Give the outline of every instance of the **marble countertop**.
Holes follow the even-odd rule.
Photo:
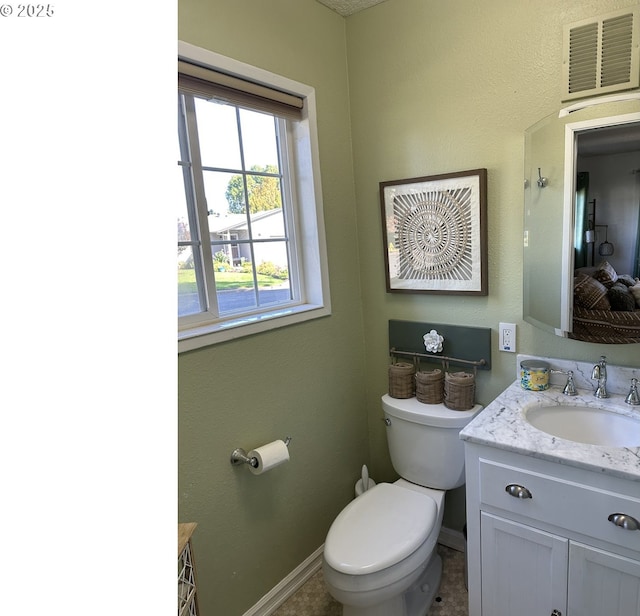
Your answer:
[[[562,404],[567,405],[603,407],[610,411],[640,419],[640,407],[627,405],[624,401],[626,394],[612,392],[611,397],[601,401],[593,396],[593,387],[578,389],[578,396],[565,396],[562,392],[564,380],[559,384],[553,384],[547,391],[535,392],[522,389],[518,378],[466,426],[460,433],[460,438],[465,441],[494,447],[550,461],[586,469],[640,482],[640,447],[614,447],[583,444],[552,436],[535,428],[525,420],[525,413],[529,408]],[[633,377],[638,372],[633,368]],[[553,360],[549,360],[554,368]]]

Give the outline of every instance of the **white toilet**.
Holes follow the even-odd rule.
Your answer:
[[[379,483],[347,505],[332,524],[325,542],[323,564],[324,579],[331,595],[343,605],[343,616],[425,616],[439,587],[442,565],[436,546],[443,515],[445,490],[456,488],[464,484],[464,448],[458,434],[483,407],[476,405],[469,411],[450,410],[442,404],[423,404],[415,398],[399,399],[384,395],[382,399],[390,456],[394,468],[401,478],[394,483]]]

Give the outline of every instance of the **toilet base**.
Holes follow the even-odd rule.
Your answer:
[[[439,588],[442,574],[442,559],[436,552],[423,572],[413,585],[402,594],[395,596],[381,604],[364,607],[358,607],[343,605],[343,616],[426,616]]]
[[[406,616],[427,616],[427,615],[439,589],[441,580],[443,565],[442,560],[439,554],[435,553],[423,575],[405,594],[406,612]]]

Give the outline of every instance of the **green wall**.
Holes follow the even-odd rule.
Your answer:
[[[364,384],[365,361],[358,260],[355,199],[352,164],[344,19],[312,0],[271,0],[265,3],[246,0],[181,0],[179,7],[179,39],[315,87],[333,316],[179,355],[179,520],[199,523],[194,538],[202,616],[238,616],[245,612],[323,543],[330,524],[353,495],[353,486],[369,456]],[[290,462],[262,476],[253,476],[247,468],[230,466],[229,457],[235,447],[248,449],[291,435]]]
[[[350,88],[353,148],[366,356],[377,360],[368,364],[366,387],[373,477],[383,479],[395,477],[386,450],[384,427],[379,420],[379,397],[385,390],[386,360],[386,322],[391,318],[492,327],[492,371],[478,377],[478,401],[487,404],[515,378],[516,355],[497,351],[497,328],[500,321],[516,323],[518,352],[595,361],[604,350],[612,364],[640,366],[640,353],[635,345],[592,345],[556,337],[522,322],[523,153],[525,128],[561,108],[562,24],[633,5],[629,0],[544,0],[528,1],[498,0],[452,2],[444,0],[389,0],[346,19]],[[485,297],[402,295],[385,293],[378,182],[485,167],[488,171],[488,239],[489,295]],[[459,529],[464,521],[463,498],[448,494],[445,525]],[[449,506],[453,496],[457,508]]]
[[[523,134],[526,127],[560,108],[562,24],[631,5],[621,0],[484,0],[390,0],[345,19],[313,0],[179,0],[179,39],[316,87],[320,155],[333,313],[330,317],[180,355],[178,363],[179,393],[179,520],[199,522],[194,541],[198,570],[202,614],[242,615],[322,543],[332,519],[349,500],[362,463],[367,462],[376,481],[396,479],[389,461],[378,399],[387,388],[387,323],[390,318],[482,326],[496,329],[499,321],[516,322],[518,351],[595,361],[604,348],[611,364],[640,365],[637,347],[592,345],[560,339],[522,323]],[[387,294],[385,290],[378,182],[480,167],[488,168],[488,226],[489,296],[479,297]],[[250,448],[287,435],[293,436],[290,462],[259,478],[228,463],[234,447]],[[491,372],[478,375],[478,400],[486,404],[514,379],[516,355],[497,352],[497,334],[494,330]],[[464,497],[459,489],[447,497],[445,525],[458,530],[464,522]]]

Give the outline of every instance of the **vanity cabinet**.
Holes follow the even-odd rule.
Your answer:
[[[541,531],[529,526],[485,513],[481,514],[482,614],[495,616],[551,615],[556,608],[561,614],[566,614],[567,574],[567,539]]]
[[[640,530],[632,530],[635,520],[640,521],[640,482],[498,449],[466,442],[469,616],[636,616],[640,616]]]

